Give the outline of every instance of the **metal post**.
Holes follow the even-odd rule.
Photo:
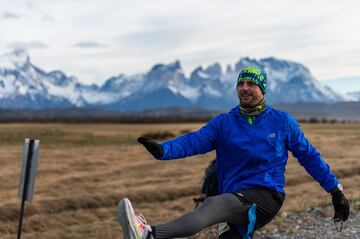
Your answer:
[[[27,158],[25,162],[26,163],[25,170],[25,174],[24,178],[22,194],[20,211],[20,215],[17,234],[17,239],[20,239],[21,237],[22,225],[24,213],[25,204],[26,198],[27,200],[28,187],[30,176],[30,172],[32,163],[31,162],[33,158],[34,146],[34,140],[30,138],[29,145],[27,154]]]

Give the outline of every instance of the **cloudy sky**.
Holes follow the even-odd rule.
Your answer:
[[[258,59],[271,56],[296,61],[305,64],[317,79],[324,80],[359,77],[359,84],[353,87],[360,89],[360,1],[356,0],[339,1],[335,0],[210,0],[203,1],[191,0],[134,0],[130,1],[120,0],[63,0],[59,1],[41,0],[0,0],[0,55],[4,54],[15,48],[26,48],[34,64],[47,71],[58,69],[63,70],[66,74],[77,76],[81,82],[102,84],[108,77],[122,73],[128,75],[145,72],[157,63],[169,63],[179,59],[186,74],[199,65],[205,66],[217,62],[221,63],[225,68],[227,64],[233,64],[241,58],[247,56]]]

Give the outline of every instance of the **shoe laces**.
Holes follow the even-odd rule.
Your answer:
[[[136,214],[136,223],[138,227],[140,230],[141,234],[145,234],[145,233],[148,229],[148,223],[147,223],[145,218],[142,214],[138,214],[137,216]]]

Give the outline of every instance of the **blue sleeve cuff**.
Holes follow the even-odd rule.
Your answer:
[[[328,192],[329,194],[330,191],[336,187],[337,187],[338,184],[340,184],[339,180],[338,180],[335,178],[334,182],[331,184],[326,185],[325,189],[327,193]]]
[[[160,160],[168,160],[169,158],[169,149],[171,146],[169,142],[165,142],[161,144],[161,145],[163,149],[163,153],[162,157],[158,157],[155,159]]]

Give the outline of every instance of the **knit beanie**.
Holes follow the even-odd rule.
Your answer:
[[[253,66],[249,66],[245,68],[239,73],[239,75],[237,81],[237,86],[243,80],[249,80],[255,82],[259,87],[264,95],[267,90],[267,78],[265,72],[260,69],[260,68]]]

